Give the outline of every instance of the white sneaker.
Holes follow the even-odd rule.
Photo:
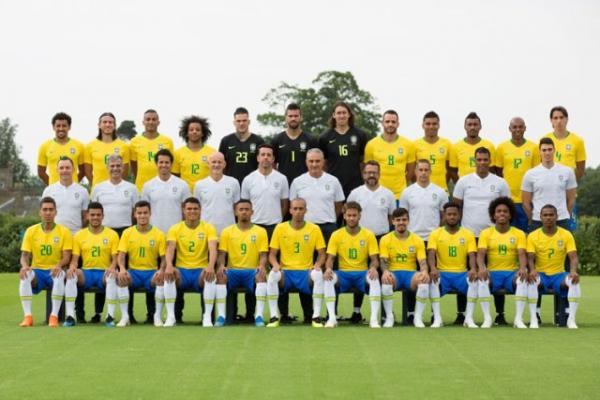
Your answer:
[[[370,322],[370,328],[381,328],[381,326],[377,320],[375,320]]]
[[[163,323],[161,317],[159,315],[155,314],[154,317],[154,326],[157,327],[162,327],[163,325]]]
[[[210,316],[205,316],[204,318],[203,316],[202,326],[205,327],[213,327],[212,321]]]
[[[393,327],[395,322],[393,314],[387,317],[386,317],[385,321],[383,325],[384,328],[391,328]]]
[[[425,325],[421,318],[416,318],[416,316],[413,320],[413,325],[414,323],[415,328],[425,328]]]
[[[163,327],[172,327],[176,326],[176,322],[175,318],[167,318],[167,319],[164,324]]]
[[[463,324],[464,327],[471,328],[479,328],[479,326],[477,326],[471,318],[466,318]]]
[[[484,322],[482,323],[481,328],[491,328],[493,324],[491,317],[487,317],[489,318],[484,318]]]
[[[537,317],[534,317],[531,321],[529,327],[531,329],[538,329],[539,327],[537,319]]]
[[[567,323],[567,327],[570,329],[578,329],[578,327],[574,319],[570,318],[568,318]]]
[[[328,319],[325,325],[325,328],[333,328],[337,327],[337,320],[333,319],[329,318],[331,319]]]
[[[433,328],[439,328],[443,327],[443,323],[442,319],[436,320],[435,318],[434,321],[431,325],[430,327]]]
[[[515,320],[513,324],[514,327],[520,329],[527,329],[527,325],[525,325],[523,321],[519,319],[520,320]]]
[[[125,327],[130,325],[130,323],[129,318],[123,318],[118,322],[117,327]]]

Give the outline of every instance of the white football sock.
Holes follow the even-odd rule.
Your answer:
[[[569,320],[575,321],[576,314],[579,300],[581,296],[581,291],[579,283],[573,284],[571,278],[567,277],[566,281],[568,289],[569,313]]]
[[[390,284],[381,284],[381,288],[383,307],[387,318],[391,318],[393,315],[393,286]]]
[[[434,315],[434,321],[442,321],[440,306],[440,298],[439,279],[437,283],[430,282],[429,287],[429,294],[431,301],[432,310]]]
[[[25,279],[20,279],[19,292],[23,310],[25,316],[29,316],[32,315],[32,306],[31,308],[33,294],[32,287],[31,283],[35,275],[33,271],[30,271],[27,275]]]
[[[212,313],[214,306],[216,295],[216,278],[211,282],[205,281],[204,284],[203,295],[205,306],[204,318],[208,320],[211,319]]]
[[[337,281],[337,275],[334,275],[334,278],[331,280],[324,280],[324,298],[329,316],[329,321],[337,322],[337,317],[335,311],[335,302],[336,298],[335,285]]]
[[[107,315],[114,318],[115,314],[115,310],[117,302],[118,297],[117,292],[117,288],[116,279],[112,276],[108,276],[106,279],[106,288],[107,310]]]
[[[165,302],[164,285],[157,285],[155,288],[155,302],[156,306],[155,317],[157,317],[162,320],[162,313]]]
[[[522,321],[523,314],[525,306],[527,299],[527,283],[519,277],[516,282],[515,299],[516,308],[515,321]]]
[[[538,295],[538,291],[539,277],[537,282],[527,285],[527,296],[529,305],[530,317],[530,321],[535,321],[537,325],[537,317],[536,312],[538,311],[537,307]]]
[[[120,306],[121,316],[122,319],[129,319],[128,308],[129,297],[130,297],[129,293],[129,289],[127,286],[123,287],[117,286],[117,291],[118,301]]]
[[[478,294],[480,305],[484,315],[484,320],[491,320],[490,309],[490,305],[491,295],[489,285],[489,279],[484,281],[478,281]]]
[[[372,280],[368,276],[366,279],[369,285],[369,294],[371,309],[371,314],[370,319],[371,323],[377,323],[378,325],[380,319],[379,314],[381,303],[381,287],[379,279]]]
[[[259,316],[262,318],[263,317],[264,309],[267,293],[267,286],[266,282],[260,282],[256,284],[255,297],[256,295],[256,309],[255,318]]]
[[[313,313],[312,318],[316,318],[320,317],[321,313],[322,304],[324,297],[324,284],[323,273],[320,269],[319,271],[313,269],[310,273],[311,278],[313,282]]]
[[[65,274],[62,270],[56,277],[52,278],[53,282],[52,295],[52,308],[51,315],[57,317],[59,313],[62,303],[65,292]]]
[[[217,313],[217,317],[221,317],[225,318],[226,299],[227,293],[227,289],[225,284],[217,284],[216,287],[216,293],[215,297],[216,299]]]
[[[478,294],[478,281],[469,282],[466,277],[468,285],[467,296],[467,301],[465,317],[466,320],[473,321],[473,317]]]
[[[175,321],[175,312],[174,308],[177,295],[177,290],[176,283],[173,279],[173,281],[164,281],[164,298],[166,306],[167,312],[167,320],[171,321]]]
[[[279,282],[281,279],[281,271],[277,272],[271,271],[268,276],[267,281],[267,296],[269,305],[270,315],[271,318],[280,318],[280,312],[278,307],[279,287]]]
[[[419,284],[417,287],[416,296],[415,313],[415,317],[420,321],[422,321],[423,314],[427,301],[429,297],[429,284]]]
[[[67,317],[75,317],[75,302],[77,295],[77,276],[71,278],[67,278],[65,288],[65,311]]]

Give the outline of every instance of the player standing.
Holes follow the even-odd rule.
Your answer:
[[[424,136],[414,142],[416,154],[416,160],[424,159],[430,161],[431,173],[431,181],[435,184],[448,192],[449,166],[449,159],[452,145],[448,139],[439,137],[438,133],[440,126],[440,120],[438,114],[433,111],[429,111],[424,115],[422,125],[424,132]]]

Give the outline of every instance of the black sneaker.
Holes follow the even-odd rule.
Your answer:
[[[268,328],[277,328],[280,326],[280,322],[279,318],[275,317],[272,317],[269,322],[266,326]]]
[[[144,324],[149,325],[153,325],[154,323],[154,322],[153,318],[147,318],[144,322]]]
[[[412,326],[413,324],[414,326],[414,315],[408,315],[407,318],[407,324]]]
[[[129,319],[130,324],[133,325],[138,323],[138,322],[133,315],[130,314]]]
[[[184,320],[183,322],[182,318],[176,318],[176,323],[177,325],[181,325],[184,324]]]
[[[106,318],[105,322],[105,326],[110,327],[114,327],[115,325],[115,321],[113,317],[109,315]]]
[[[500,313],[496,315],[494,323],[497,326],[503,326],[508,325],[508,324],[505,318],[504,313]]]
[[[63,322],[63,327],[71,327],[75,326],[76,323],[74,318],[70,316],[67,316],[64,323]]]
[[[457,313],[457,315],[455,320],[453,323],[454,325],[458,325],[461,326],[464,324],[465,318],[464,314],[462,313]]]
[[[541,316],[539,312],[536,312],[536,316],[538,321],[538,324],[541,325],[542,323]]]
[[[293,323],[297,318],[293,317],[288,316],[290,315],[284,315],[286,316],[281,316],[280,321],[281,324],[286,324],[288,325]]]
[[[87,322],[85,318],[86,317],[78,316],[77,315],[76,322],[79,324],[86,324]]]
[[[350,319],[350,323],[353,324],[358,324],[363,322],[363,318],[361,313],[359,312],[353,312],[351,317]]]
[[[101,321],[101,316],[100,314],[96,314],[90,319],[90,323],[100,323]]]

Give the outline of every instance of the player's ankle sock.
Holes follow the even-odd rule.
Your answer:
[[[175,311],[174,311],[177,294],[177,289],[175,281],[164,281],[164,296],[167,312],[167,319],[171,320],[175,320]]]
[[[322,304],[324,296],[324,287],[323,272],[319,270],[317,271],[313,269],[310,274],[313,282],[313,295],[312,293],[313,301],[313,313],[312,318],[320,317],[321,313]]]
[[[360,313],[361,310],[360,307],[353,307],[353,312],[356,313]]]
[[[537,323],[537,317],[536,313],[538,313],[542,310],[537,307],[539,294],[538,293],[538,287],[537,283],[529,284],[527,286],[527,296],[529,305],[530,319],[531,321],[536,320]]]
[[[263,317],[264,309],[267,293],[267,286],[266,282],[260,282],[256,284],[255,297],[256,295],[256,310],[255,317],[258,316]]]
[[[281,272],[274,272],[272,271],[269,275],[267,279],[267,296],[269,305],[270,317],[273,318],[280,318],[280,312],[278,307],[279,291],[279,282],[281,278]]]
[[[433,282],[429,284],[429,294],[431,301],[431,305],[434,316],[434,320],[441,321],[440,301],[440,297],[439,280],[438,283],[433,283]]]
[[[211,318],[216,296],[216,279],[211,282],[205,281],[204,285],[203,294],[204,301],[205,305],[205,309],[204,316],[207,318]]]
[[[227,289],[225,284],[217,284],[216,287],[216,294],[215,299],[217,307],[217,316],[223,317],[224,319],[225,315]]]
[[[156,306],[155,315],[162,319],[162,316],[163,308],[165,304],[165,300],[164,285],[157,285],[155,288],[155,302]]]
[[[465,320],[472,320],[477,299],[478,295],[478,280],[473,282],[468,282],[467,299],[467,303],[465,315]]]
[[[75,302],[77,295],[77,276],[67,279],[65,287],[65,308],[66,316],[75,317]]]
[[[62,270],[57,276],[53,278],[52,299],[52,308],[51,315],[58,316],[62,303],[65,292],[65,284],[64,280],[65,278],[65,274]]]
[[[33,314],[31,308],[33,293],[31,283],[32,278],[33,280],[33,272],[30,272],[26,278],[20,280],[19,291],[20,296],[23,310],[25,316]]]
[[[484,315],[484,318],[487,320],[491,319],[490,311],[490,307],[491,295],[489,285],[489,279],[484,281],[478,281],[478,294],[480,305]]]
[[[371,322],[379,322],[379,313],[381,302],[381,287],[379,279],[373,280],[367,277],[367,281],[369,285],[369,296],[371,307],[371,314],[370,318]],[[360,313],[360,307],[358,311]]]
[[[527,283],[520,278],[516,282],[515,299],[516,311],[515,316],[515,320],[522,321],[523,314],[526,302],[527,302]]]
[[[329,315],[329,319],[333,321],[337,320],[335,309],[335,302],[336,298],[335,287],[335,280],[324,280],[324,298],[326,305],[327,311]]]
[[[116,280],[113,276],[108,276],[106,279],[106,288],[107,310],[107,316],[110,316],[114,318],[116,305],[118,301],[117,289]]]
[[[125,319],[129,319],[128,306],[130,294],[129,296],[129,287],[126,286],[124,287],[117,286],[117,293],[121,314],[121,318]]]
[[[385,313],[386,317],[389,318],[393,315],[393,286],[390,284],[382,284],[381,286],[382,300],[383,306]]]
[[[575,318],[578,306],[578,302],[581,296],[580,284],[573,284],[570,279],[567,278],[568,292],[567,297],[568,295],[569,307],[569,319],[575,320]]]
[[[426,303],[429,296],[429,284],[418,284],[416,294],[415,313],[415,317],[422,321],[422,318]]]

